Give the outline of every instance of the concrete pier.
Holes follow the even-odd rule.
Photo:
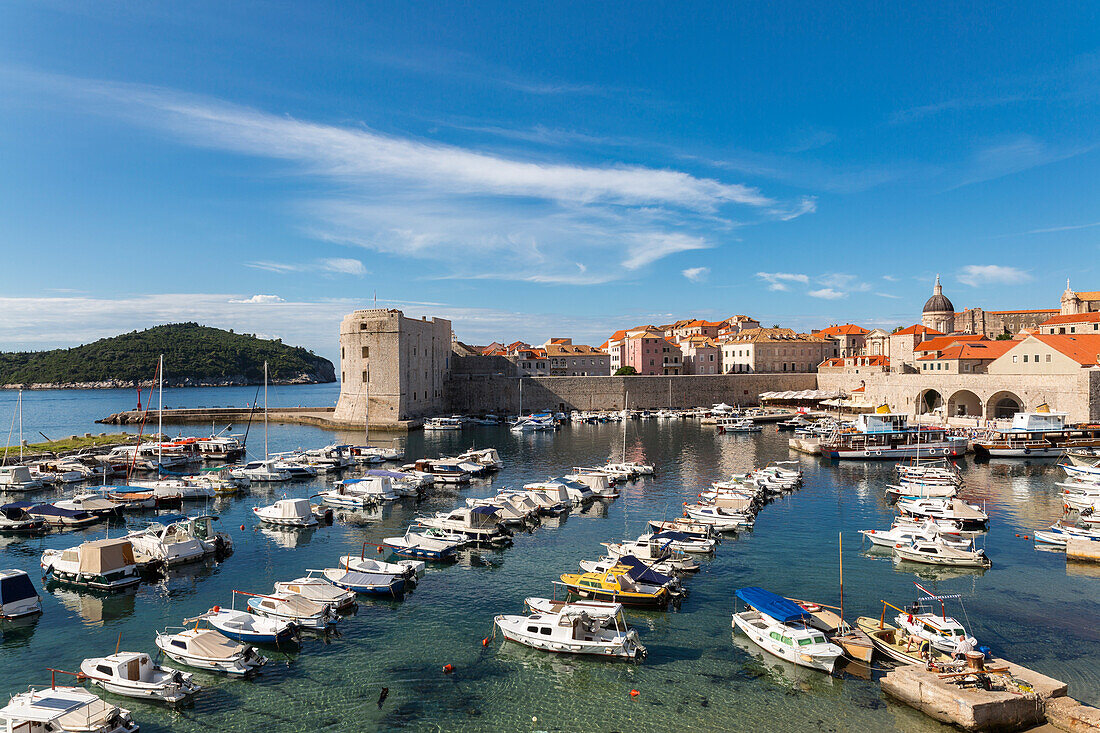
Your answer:
[[[204,408],[164,409],[163,422],[170,424],[243,424],[251,418],[254,425],[263,422],[263,411],[249,408]],[[346,423],[334,418],[334,407],[294,407],[290,408],[272,408],[268,410],[268,422],[302,424],[330,428],[364,429],[363,422]],[[158,418],[156,410],[150,410],[147,414],[141,411],[133,410],[113,414],[95,422],[103,424],[128,425],[140,424],[144,416],[147,425],[155,425]],[[369,427],[371,431],[407,432],[411,427],[420,426],[420,420],[370,423]]]
[[[883,691],[938,720],[971,731],[1012,731],[1028,729],[1047,722],[1046,707],[1047,701],[1066,696],[1067,686],[1063,683],[1002,659],[994,659],[986,662],[986,667],[993,669],[1007,668],[1013,677],[1024,681],[1032,687],[1033,692],[989,691],[974,687],[963,687],[948,680],[941,679],[938,673],[917,665],[907,665],[892,670],[880,681]]]
[[[1066,554],[1067,562],[1083,562],[1100,563],[1100,542],[1086,539],[1080,539],[1074,538],[1067,541]]]

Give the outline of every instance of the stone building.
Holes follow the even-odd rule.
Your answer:
[[[450,321],[438,318],[410,319],[396,309],[365,309],[348,314],[342,321],[340,331],[340,361],[341,391],[333,419],[339,423],[362,424],[369,417],[371,423],[390,423],[438,414],[445,409],[444,383],[449,373],[452,354],[452,334]]]
[[[954,321],[955,311],[952,303],[943,293],[939,275],[937,274],[933,290],[933,294],[926,302],[922,310],[922,324],[927,328],[944,333],[954,332]]]
[[[990,311],[979,307],[967,308],[960,312],[956,312],[952,303],[942,292],[939,276],[937,275],[932,297],[925,303],[922,314],[922,325],[944,333],[966,333],[981,334],[992,339],[1004,335],[1014,335],[1026,330],[1035,330],[1044,320],[1059,314],[1057,309],[1000,310]],[[1075,294],[1067,288],[1067,293],[1063,294],[1063,313],[1067,307],[1085,307],[1091,302],[1100,310],[1100,293]],[[1098,296],[1096,301],[1082,300],[1079,296]]]
[[[851,323],[842,325],[835,324],[827,328],[812,331],[812,334],[832,338],[837,342],[840,356],[844,357],[860,355],[864,354],[868,335],[871,331]]]
[[[835,340],[825,336],[801,334],[786,328],[756,328],[745,330],[728,338],[720,343],[722,355],[722,368],[724,373],[791,372],[813,372],[827,358],[839,356],[839,346]]]
[[[1075,292],[1070,288],[1070,284],[1067,279],[1067,287],[1061,298],[1059,315],[1071,315],[1095,312],[1100,312],[1100,291],[1084,292]]]

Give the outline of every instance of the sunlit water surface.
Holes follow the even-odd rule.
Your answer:
[[[833,605],[838,601],[838,535],[843,534],[846,616],[879,615],[882,598],[898,605],[915,597],[914,579],[933,591],[963,595],[966,609],[955,609],[979,639],[1003,656],[1069,683],[1071,696],[1100,704],[1100,631],[1096,624],[1100,574],[1066,566],[1063,554],[1037,551],[1023,535],[1050,524],[1061,512],[1054,484],[1059,472],[1051,463],[1001,462],[964,465],[969,497],[986,502],[993,522],[982,542],[995,565],[983,575],[919,571],[861,547],[858,528],[887,527],[892,511],[882,495],[892,471],[890,464],[834,463],[788,453],[786,436],[768,428],[759,436],[720,436],[695,421],[634,420],[626,426],[626,456],[657,465],[658,475],[628,485],[619,499],[516,536],[510,549],[467,556],[456,566],[430,568],[418,587],[401,602],[364,601],[328,641],[307,637],[297,654],[278,653],[261,676],[247,682],[195,673],[207,690],[180,712],[119,697],[145,731],[478,730],[940,730],[935,722],[882,696],[876,681],[849,675],[832,678],[766,657],[730,627],[734,588],[751,584]],[[121,632],[123,649],[154,651],[153,631],[232,599],[231,590],[270,591],[274,582],[334,564],[337,557],[401,532],[417,513],[448,509],[463,500],[567,472],[571,466],[598,464],[623,450],[623,424],[568,426],[556,434],[514,435],[500,427],[472,427],[457,433],[400,435],[409,457],[451,455],[472,445],[497,447],[507,467],[496,476],[461,489],[440,488],[419,505],[403,501],[376,516],[340,519],[335,525],[306,531],[260,528],[250,509],[284,496],[310,496],[326,481],[286,485],[212,503],[237,548],[225,562],[183,569],[130,595],[106,597],[53,588],[43,593],[44,616],[32,626],[4,629],[0,645],[0,693],[49,682],[47,667],[75,670],[83,658],[111,653]],[[804,488],[763,508],[753,531],[727,538],[697,576],[687,581],[691,594],[677,611],[628,612],[650,654],[638,665],[549,655],[495,639],[483,646],[498,613],[521,613],[525,596],[554,594],[553,580],[602,552],[601,542],[638,536],[648,519],[671,518],[711,480],[794,456],[805,471]],[[24,393],[24,432],[56,436],[103,430],[91,420],[134,405],[136,393],[112,390]],[[26,540],[0,537],[0,566],[26,569],[38,583],[40,553],[105,535],[102,527]],[[271,450],[320,445],[336,440],[361,442],[363,436],[300,426],[270,426]],[[165,403],[172,406],[242,405],[255,398],[254,388],[166,390]],[[331,404],[338,392],[333,385],[273,389],[272,405]],[[0,416],[12,416],[14,393],[0,393]],[[262,452],[262,426],[253,425],[248,449]]]

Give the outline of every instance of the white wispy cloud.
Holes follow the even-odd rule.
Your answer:
[[[367,274],[367,270],[360,260],[349,258],[324,258],[311,262],[291,263],[268,261],[256,261],[245,263],[249,267],[280,274],[309,272],[314,272],[332,274],[342,274],[360,276]]]
[[[682,270],[682,275],[690,281],[699,283],[706,280],[710,272],[710,267],[694,267]]]
[[[979,287],[987,285],[1010,284],[1022,283],[1031,280],[1031,275],[1027,272],[1013,266],[989,265],[966,265],[958,271],[957,278],[960,283],[973,287]]]
[[[1068,225],[1030,230],[1022,233],[1028,235],[1052,233],[1085,229],[1100,227],[1100,222],[1093,222],[1084,224]]]
[[[885,298],[899,300],[903,299],[902,297],[894,294],[875,291],[874,295]]]
[[[277,295],[269,294],[257,294],[248,298],[240,299],[231,299],[227,302],[234,304],[268,304],[285,302],[285,299]]]
[[[810,213],[817,207],[812,197],[785,202],[744,183],[694,175],[681,170],[621,164],[594,165],[488,152],[349,125],[335,125],[297,119],[164,88],[26,73],[21,82],[81,103],[92,112],[119,118],[135,126],[151,128],[183,143],[289,164],[293,175],[327,186],[312,186],[310,198],[298,201],[304,231],[319,239],[432,262],[438,269],[423,276],[494,277],[537,282],[596,283],[631,276],[631,272],[676,253],[736,240],[729,233],[741,225],[732,215],[743,208],[754,212],[753,221],[778,221]],[[343,257],[315,263],[313,272],[363,274]],[[251,265],[274,272],[300,272],[301,264],[262,260]]]
[[[812,297],[821,299],[832,300],[841,299],[847,297],[848,293],[830,288],[823,288],[809,291],[806,294]]]
[[[768,290],[779,291],[788,291],[791,283],[806,284],[810,283],[808,275],[797,273],[775,272],[757,272],[756,276],[769,284]]]

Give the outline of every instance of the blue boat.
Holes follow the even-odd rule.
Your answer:
[[[291,640],[298,631],[298,626],[292,622],[260,616],[242,611],[221,609],[216,608],[199,618],[205,618],[212,627],[225,636],[240,642],[263,644],[264,643],[273,644]],[[185,624],[195,620],[190,618]]]
[[[326,580],[338,587],[358,593],[370,595],[384,595],[396,598],[402,596],[407,585],[404,577],[390,574],[368,573],[353,571],[342,568],[328,568],[321,571]]]
[[[404,557],[444,562],[457,560],[457,550],[465,543],[460,540],[454,540],[435,537],[423,532],[414,532],[410,527],[402,537],[389,537],[384,539],[383,545],[397,555]]]

